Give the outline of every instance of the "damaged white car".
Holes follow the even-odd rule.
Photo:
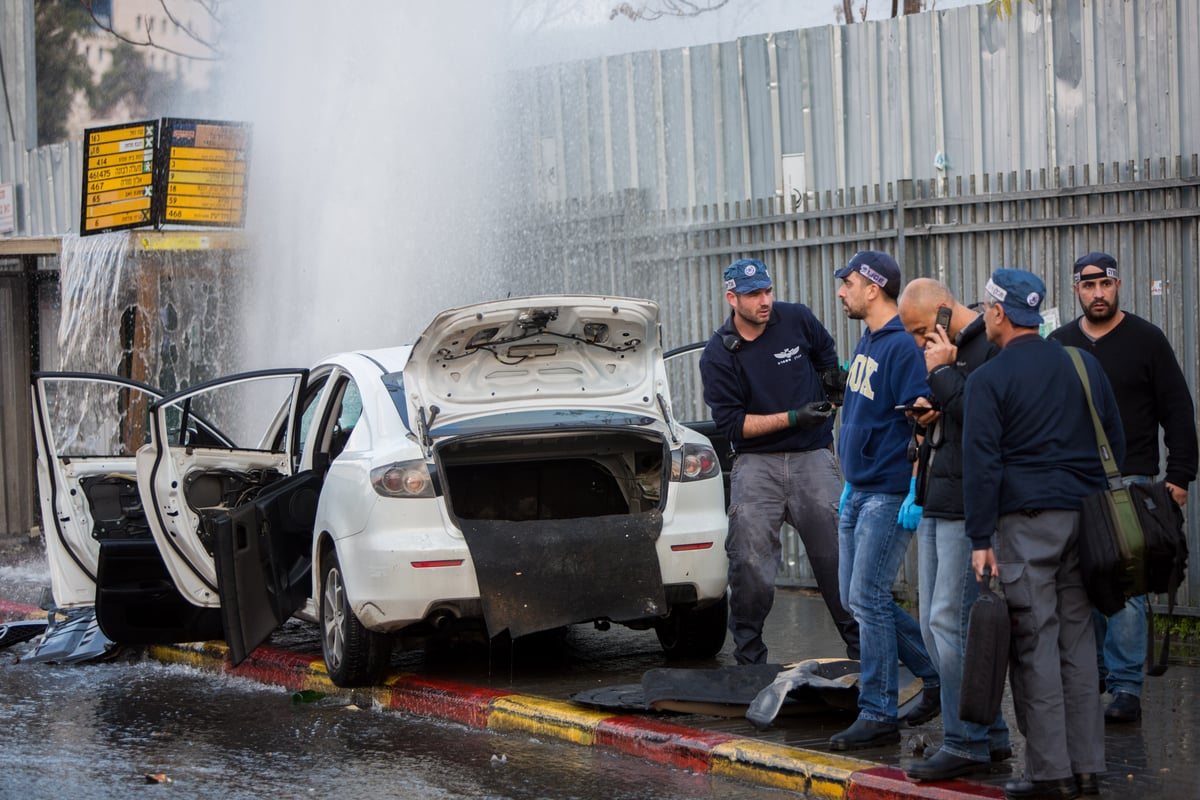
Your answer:
[[[136,643],[226,638],[236,664],[293,614],[319,623],[326,667],[339,686],[370,684],[382,676],[396,641],[408,644],[473,624],[493,636],[506,632],[515,637],[581,622],[654,629],[669,656],[704,657],[720,651],[726,631],[726,520],[721,468],[711,440],[676,419],[662,354],[658,306],[647,300],[582,295],[503,299],[449,310],[437,315],[414,345],[333,355],[310,369],[247,372],[158,398],[150,387],[109,376],[43,372],[33,380],[41,496],[55,601],[61,606],[94,602],[101,628],[114,641]],[[65,421],[82,401],[96,413],[113,408],[107,445],[86,441]]]

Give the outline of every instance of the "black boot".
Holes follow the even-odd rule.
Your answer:
[[[1109,722],[1133,722],[1139,720],[1141,715],[1140,698],[1130,693],[1117,691],[1111,702],[1105,710],[1104,715],[1105,720]]]
[[[917,781],[945,781],[958,776],[976,772],[981,772],[989,770],[990,762],[975,760],[954,755],[940,749],[927,760],[916,762],[905,770],[907,778]]]
[[[860,719],[847,729],[831,737],[830,745],[833,750],[858,750],[897,742],[901,739],[897,723],[891,723]]]
[[[904,718],[908,726],[917,726],[939,715],[941,707],[940,700],[940,687],[923,688],[921,696],[917,704]]]

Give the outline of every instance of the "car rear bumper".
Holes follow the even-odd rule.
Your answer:
[[[384,632],[394,632],[423,621],[451,616],[473,616],[480,613],[480,582],[472,555],[461,531],[450,522],[441,498],[385,500],[377,503],[365,530],[335,542],[351,605],[357,617],[368,628]],[[654,544],[663,586],[691,586],[700,605],[724,595],[727,583],[727,562],[724,546],[727,524],[718,478],[715,492],[711,480],[671,485],[672,491],[662,514],[662,529]],[[536,521],[527,524],[528,529],[536,528]]]

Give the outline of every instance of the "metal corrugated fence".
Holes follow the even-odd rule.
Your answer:
[[[1186,158],[985,176],[976,181],[906,182],[822,195],[798,212],[780,211],[772,201],[699,207],[671,214],[647,209],[639,192],[628,192],[587,203],[575,202],[539,208],[516,228],[524,233],[511,245],[538,263],[561,265],[560,272],[540,272],[537,292],[591,292],[649,297],[662,303],[666,349],[706,339],[728,311],[719,279],[722,269],[738,257],[759,257],[773,267],[779,299],[807,303],[835,336],[842,359],[848,358],[862,332],[861,322],[847,320],[837,299],[833,272],[860,249],[875,248],[895,252],[907,279],[928,275],[943,281],[965,302],[977,301],[990,271],[1003,265],[1037,272],[1049,287],[1044,309],[1057,308],[1062,322],[1077,315],[1070,274],[1073,261],[1084,252],[1101,249],[1117,257],[1122,273],[1122,307],[1161,326],[1176,351],[1194,396],[1200,363],[1196,313],[1200,300],[1200,158]],[[794,531],[787,536],[782,582],[809,583],[811,574]],[[696,378],[691,379],[692,395],[674,398],[679,415],[693,419],[705,414]],[[1193,490],[1187,511],[1190,552],[1200,553],[1196,494]],[[1182,604],[1200,608],[1200,569],[1193,565]]]
[[[82,196],[83,141],[43,146],[26,150],[22,143],[0,140],[0,179],[16,186],[16,233],[21,236],[49,236],[70,234],[78,231]]]
[[[552,202],[639,189],[648,207],[666,209],[761,198],[790,199],[794,194],[851,186],[1098,163],[1200,152],[1200,94],[1193,88],[1200,71],[1200,5],[1193,0],[1046,0],[1042,3],[1013,3],[1013,16],[1001,20],[979,5],[844,26],[826,26],[747,36],[728,42],[620,55],[544,67],[524,73],[513,94],[524,144],[513,152],[523,158],[524,187],[530,196]]]

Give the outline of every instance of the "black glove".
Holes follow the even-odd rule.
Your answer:
[[[840,405],[844,399],[845,388],[848,375],[848,371],[839,367],[833,367],[820,373],[820,381],[828,400],[832,403]]]
[[[800,408],[788,411],[789,424],[793,427],[798,427],[804,429],[811,429],[819,427],[833,415],[835,407],[828,401],[814,401],[808,403]]]

